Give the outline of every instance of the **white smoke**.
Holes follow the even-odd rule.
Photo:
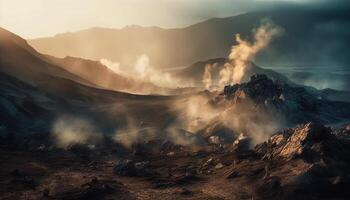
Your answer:
[[[163,72],[155,68],[150,64],[150,60],[148,56],[144,54],[140,56],[139,56],[134,66],[134,67],[136,74],[138,80],[143,80],[141,81],[149,82],[161,87],[165,87],[172,88],[176,87],[177,83],[177,81],[172,78],[170,74],[171,73]]]
[[[62,116],[58,119],[57,119],[53,126],[52,132],[52,136],[57,147],[64,148],[64,149],[68,148],[73,145],[77,144],[81,144],[94,145],[100,142],[101,138],[102,138],[102,134],[97,131],[96,127],[93,126],[91,122],[85,119],[68,116]]]
[[[151,128],[146,128],[142,126],[135,120],[128,120],[127,124],[124,128],[117,131],[114,136],[115,141],[122,144],[127,147],[132,147],[133,144],[146,141],[157,137],[161,134],[165,134],[172,141],[186,145],[195,143],[197,137],[192,137],[191,133],[195,133],[201,130],[215,121],[218,121],[231,129],[237,134],[244,133],[252,138],[254,143],[260,142],[266,139],[279,128],[279,122],[270,113],[257,113],[254,104],[250,102],[248,98],[245,99],[246,104],[226,102],[231,105],[217,106],[210,105],[210,97],[203,95],[198,95],[187,98],[181,98],[177,100],[171,105],[172,109],[176,111],[179,119],[168,127],[168,133],[161,133]],[[254,31],[253,41],[251,42],[242,39],[240,35],[236,35],[236,40],[237,44],[232,47],[228,60],[229,60],[219,72],[220,77],[219,84],[224,85],[235,83],[241,83],[244,79],[251,60],[255,57],[258,52],[267,47],[273,38],[281,33],[282,29],[278,27],[271,22],[266,20]],[[128,69],[123,69],[120,65],[106,62],[102,63],[114,69],[113,71],[127,77],[146,82],[154,83],[155,85],[169,87],[176,87],[181,84],[169,74],[153,67],[147,55],[142,55],[137,58],[133,67]],[[215,66],[206,64],[203,76],[203,83],[208,90],[215,84],[212,75]],[[185,132],[176,131],[183,128]]]
[[[120,68],[120,63],[116,62],[113,62],[107,59],[103,58],[100,61],[100,63],[104,65],[114,72],[114,73],[118,74],[122,74],[122,70]]]
[[[209,103],[209,99],[207,96],[198,94],[200,95],[194,95],[190,97],[184,99],[180,99],[174,102],[172,106],[174,108],[178,111],[177,115],[179,116],[179,122],[178,126],[179,126],[186,130],[191,132],[195,132],[199,130],[208,124],[212,119],[216,117],[220,114],[221,110],[214,107]]]
[[[115,141],[120,144],[127,148],[131,148],[132,146],[133,145],[141,142],[146,142],[153,139],[157,137],[156,133],[158,132],[154,128],[150,128],[142,127],[142,123],[136,123],[136,120],[132,119],[131,117],[127,117],[124,127],[119,129],[115,132],[113,137],[114,141]]]
[[[252,43],[246,40],[243,40],[239,34],[235,35],[235,39],[238,44],[233,46],[229,55],[229,62],[224,65],[224,68],[220,72],[220,84],[223,85],[233,84],[237,83],[241,83],[245,76],[250,61],[252,61],[257,53],[263,49],[267,47],[274,37],[278,35],[282,32],[281,28],[275,25],[269,20],[263,20],[259,28],[254,31],[254,39]]]
[[[283,118],[276,113],[269,110],[259,109],[257,113],[256,105],[248,97],[241,95],[240,99],[245,101],[236,101],[236,103],[226,109],[225,112],[222,112],[220,120],[227,127],[233,130],[236,134],[243,133],[251,138],[254,145],[266,140],[273,134],[280,129],[283,122]]]
[[[149,142],[147,141],[157,140],[155,139],[167,140],[175,144],[186,146],[198,146],[201,142],[200,138],[196,135],[181,128],[180,124],[175,123],[170,125],[164,130],[160,131],[159,128],[151,127],[143,127],[141,123],[137,124],[133,119],[129,117],[124,128],[122,128],[116,131],[113,136],[114,141],[124,146],[125,148],[132,149],[134,144],[141,144]]]
[[[204,73],[203,76],[203,82],[205,86],[206,89],[209,90],[210,90],[211,86],[212,88],[213,83],[211,71],[212,71],[213,66],[209,64],[208,63],[205,67]]]
[[[137,81],[152,83],[157,86],[162,87],[169,88],[186,87],[187,85],[175,78],[169,73],[161,70],[151,65],[150,58],[146,54],[142,54],[136,58],[135,64],[131,67],[125,67],[121,66],[117,61],[117,63],[110,61],[106,59],[100,59],[101,64],[106,66],[114,72],[125,77],[133,79]]]

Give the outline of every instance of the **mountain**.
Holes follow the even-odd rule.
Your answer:
[[[161,94],[169,93],[172,91],[170,89],[162,88],[148,82],[140,81],[125,77],[114,72],[104,65],[97,61],[73,57],[68,56],[64,58],[59,58],[48,55],[46,55],[47,58],[59,66],[71,73],[90,81],[91,82],[96,85],[110,90],[130,92],[133,93],[145,93],[150,94],[154,93]]]
[[[38,51],[59,57],[72,56],[98,60],[105,58],[126,65],[133,65],[137,56],[144,54],[150,57],[151,64],[157,67],[164,68],[178,66],[186,66],[199,60],[205,60],[209,58],[227,57],[231,46],[234,42],[232,37],[238,33],[249,40],[252,30],[260,25],[261,19],[268,18],[284,29],[284,34],[272,42],[270,47],[256,57],[257,64],[270,65],[314,65],[345,65],[349,63],[349,57],[345,54],[349,41],[348,24],[349,14],[346,10],[304,9],[284,9],[259,12],[253,12],[225,18],[215,18],[183,28],[167,29],[152,27],[128,26],[122,29],[100,28],[93,28],[76,32],[64,33],[52,37],[33,39],[28,41]]]
[[[203,87],[203,77],[206,65],[212,65],[211,75],[213,80],[213,85],[218,84],[220,77],[219,73],[223,69],[224,65],[228,60],[224,58],[214,58],[216,59],[211,59],[204,61],[200,61],[196,62],[189,66],[184,68],[169,71],[173,76],[184,81],[184,82],[188,82],[194,85]],[[243,81],[248,81],[251,76],[255,74],[265,74],[270,78],[274,80],[280,80],[292,85],[295,84],[283,75],[274,71],[270,69],[265,69],[258,66],[254,63],[250,62],[247,68],[245,76],[243,77]]]
[[[153,94],[175,94],[188,93],[187,89],[170,89],[160,87],[148,82],[131,79],[115,73],[107,67],[99,62],[85,59],[72,57],[58,58],[48,55],[41,54],[31,47],[27,42],[27,41],[12,33],[11,33],[4,29],[0,28],[0,53],[0,71],[13,76],[18,79],[33,85],[44,85],[48,83],[52,77],[62,78],[71,80],[89,86],[107,89],[117,91],[122,91],[134,93]]]
[[[63,59],[58,62],[55,58],[42,55],[29,46],[25,40],[3,29],[0,29],[0,99],[0,117],[1,121],[0,125],[1,129],[5,129],[8,134],[27,135],[39,132],[49,135],[56,120],[62,116],[66,115],[93,121],[103,132],[112,132],[118,127],[127,126],[127,121],[130,117],[138,121],[149,122],[149,126],[162,127],[169,120],[173,118],[168,104],[180,97],[170,97],[151,95],[136,95],[104,89],[97,85],[95,81],[87,81],[88,75],[83,78],[67,71],[72,69],[60,65],[70,63]],[[88,70],[89,65],[85,65],[90,63],[92,67],[96,67],[97,63],[92,61],[80,60]],[[75,58],[69,60],[73,62],[79,61],[79,59]],[[158,112],[148,112],[160,109]],[[74,68],[75,65],[68,65]]]
[[[50,77],[64,78],[67,79],[74,80],[80,83],[92,86],[90,82],[75,75],[70,73],[46,59],[46,57],[39,53],[35,50],[23,39],[16,35],[11,33],[4,29],[0,28],[0,72],[2,72],[33,85],[40,85],[45,83],[50,80]]]
[[[349,122],[350,116],[350,103],[335,101],[331,101],[323,98],[309,89],[298,85],[291,85],[279,80],[274,81],[265,75],[257,74],[251,77],[249,81],[245,83],[226,86],[222,93],[217,94],[209,103],[218,109],[221,108],[223,111],[219,113],[217,117],[210,119],[203,128],[197,130],[197,134],[209,138],[213,136],[221,138],[232,142],[232,135],[244,134],[252,139],[254,144],[265,141],[271,133],[279,130],[284,127],[293,127],[298,124],[302,123],[313,122],[319,124],[335,125]]]
[[[255,109],[267,110],[269,112],[275,112],[274,115],[284,117],[288,126],[306,122],[307,121],[312,121],[323,124],[336,123],[350,118],[350,104],[341,102],[326,100],[309,92],[306,88],[298,86],[292,86],[280,81],[274,81],[270,79],[265,75],[256,74],[250,78],[249,82],[225,87],[224,92],[226,99],[230,99],[235,104],[244,103],[245,99],[250,100],[256,105]]]
[[[277,72],[271,69],[268,69],[257,66],[254,62],[250,62],[247,69],[246,73],[243,79],[245,81],[249,81],[250,77],[256,74],[263,74],[267,75],[270,79],[282,81],[292,86],[296,86],[303,87],[315,96],[319,96],[325,99],[333,101],[338,101],[349,102],[350,96],[350,92],[347,91],[328,88],[319,90],[311,86],[303,85],[303,81],[293,79],[293,78],[285,75],[281,72]],[[168,71],[173,76],[184,82],[201,87],[204,87],[203,80],[203,76],[205,68],[208,64],[212,66],[211,74],[214,85],[218,83],[220,77],[219,74],[220,70],[223,69],[224,64],[228,61],[224,58],[216,58],[214,59],[210,59],[205,61],[201,61],[194,63],[190,66],[178,69],[173,69]]]

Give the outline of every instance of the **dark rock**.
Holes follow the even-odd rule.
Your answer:
[[[131,160],[120,160],[116,165],[114,168],[114,172],[119,175],[123,176],[138,177],[145,177],[154,175],[156,173],[148,166],[148,162],[135,162]]]
[[[233,146],[234,151],[239,152],[246,151],[250,149],[251,143],[251,139],[243,134],[244,133],[241,133],[238,138],[234,141]]]
[[[236,171],[234,170],[230,172],[226,177],[228,179],[232,179],[238,177],[239,177],[239,173]]]
[[[236,84],[232,86],[225,86],[224,91],[225,99],[238,107],[252,103],[252,105],[248,105],[257,109],[250,112],[262,112],[272,116],[279,116],[282,122],[288,125],[294,125],[310,121],[322,123],[339,122],[339,120],[350,119],[350,103],[329,101],[327,100],[318,98],[318,94],[304,87],[292,85],[294,86],[289,85],[282,81],[273,81],[265,75],[257,74],[252,76],[247,83]]]

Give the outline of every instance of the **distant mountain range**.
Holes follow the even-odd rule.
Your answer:
[[[104,58],[127,65],[134,65],[137,56],[144,54],[150,57],[151,64],[157,67],[164,68],[178,66],[187,66],[199,60],[206,60],[212,58],[227,57],[231,46],[234,42],[233,37],[237,32],[245,38],[249,38],[253,29],[259,26],[262,19],[269,18],[276,24],[284,28],[284,34],[273,42],[269,48],[257,56],[256,60],[258,64],[269,65],[301,65],[305,64],[318,65],[330,64],[335,65],[348,65],[350,59],[347,55],[347,46],[350,42],[349,22],[350,14],[343,10],[337,11],[298,9],[283,10],[248,13],[226,18],[215,18],[183,28],[167,29],[156,27],[129,26],[121,29],[101,28],[93,28],[75,32],[59,34],[53,37],[33,39],[28,41],[34,48],[43,53],[60,57],[71,56],[97,60]]]

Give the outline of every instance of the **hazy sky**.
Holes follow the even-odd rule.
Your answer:
[[[146,26],[175,27],[180,27],[192,24],[213,17],[222,17],[234,15],[242,12],[261,9],[279,3],[286,3],[305,4],[312,3],[327,2],[327,0],[0,0],[0,26],[26,38],[31,38],[55,35],[57,33],[72,31],[94,27],[105,27],[120,28],[129,25],[134,24]]]

